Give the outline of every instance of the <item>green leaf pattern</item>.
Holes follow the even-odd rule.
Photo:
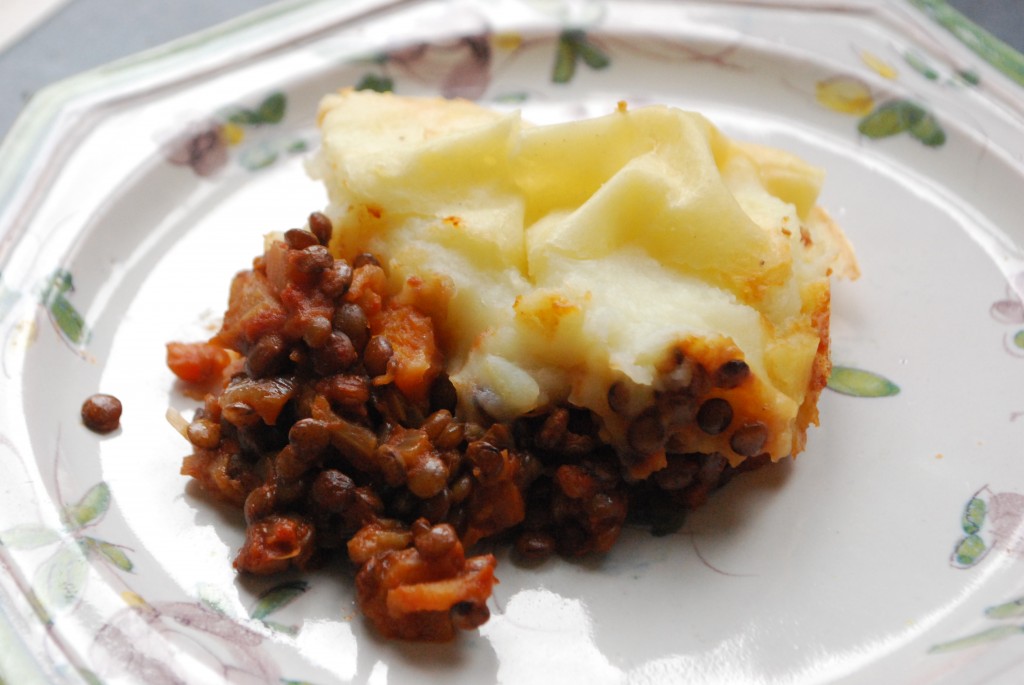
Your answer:
[[[981,498],[977,497],[973,497],[965,508],[962,518],[961,526],[964,532],[969,535],[974,535],[980,531],[984,523],[987,512],[987,503]]]
[[[960,526],[964,536],[955,544],[950,563],[957,568],[966,569],[978,564],[987,555],[991,548],[991,535],[983,530],[989,517],[989,502],[992,498],[992,494],[986,486],[974,494],[965,506],[961,516]]]
[[[362,78],[355,86],[356,90],[366,90],[378,92],[389,92],[394,90],[394,83],[392,78],[371,73],[367,73]]]
[[[37,594],[46,606],[53,610],[59,611],[67,608],[77,601],[85,585],[88,574],[88,564],[79,546],[71,542],[65,542],[60,545],[55,553],[49,557],[38,567],[34,576],[33,586]]]
[[[935,654],[947,653],[996,641],[1021,634],[1024,630],[1021,626],[1011,625],[1003,625],[984,630],[964,637],[947,642],[938,644],[930,648],[929,652]]]
[[[225,615],[229,614],[226,608],[228,605],[228,601],[223,592],[218,586],[208,583],[200,583],[197,587],[197,594],[199,602],[203,605],[219,614]]]
[[[827,387],[835,392],[856,397],[868,398],[889,397],[899,393],[900,389],[895,383],[880,375],[869,371],[847,366],[834,366]]]
[[[0,533],[0,543],[12,549],[28,550],[56,543],[60,540],[60,535],[51,529],[41,525],[33,524],[22,524]]]
[[[64,526],[62,532],[37,523],[19,524],[0,532],[0,544],[12,549],[21,550],[39,549],[56,544],[58,548],[37,567],[33,576],[32,591],[38,614],[48,622],[52,612],[67,609],[76,603],[84,589],[88,578],[90,558],[106,563],[123,572],[132,572],[134,565],[124,547],[84,534],[84,530],[99,523],[108,511],[111,503],[110,487],[103,481],[88,489],[76,503],[65,507],[62,518]]]
[[[269,96],[261,103],[257,109],[257,116],[259,123],[268,124],[278,124],[283,120],[286,109],[286,98],[284,94],[280,92],[275,92]]]
[[[939,73],[922,57],[918,53],[908,51],[904,53],[904,59],[907,64],[917,72],[928,80],[935,81],[939,79]]]
[[[873,139],[885,138],[905,132],[928,147],[940,147],[946,142],[945,132],[933,115],[917,103],[902,98],[882,103],[858,122],[858,131],[867,137]]]
[[[111,498],[109,488],[105,482],[101,482],[93,486],[76,504],[66,509],[65,518],[68,525],[76,529],[97,521],[105,514],[109,506]]]
[[[611,62],[607,54],[590,39],[584,31],[576,29],[564,30],[560,35],[556,50],[555,62],[552,73],[552,82],[562,84],[570,82],[576,73],[577,62],[581,62],[591,69],[598,70],[607,68]]]
[[[47,310],[57,327],[68,341],[77,345],[85,342],[87,335],[87,329],[83,318],[69,300],[67,294],[74,291],[72,275],[64,269],[58,269],[44,286],[41,298],[41,303]]]
[[[256,604],[250,613],[251,617],[260,621],[269,628],[277,632],[292,636],[298,635],[300,629],[299,626],[285,624],[269,619],[269,616],[294,601],[308,590],[309,585],[306,581],[297,580],[278,584],[259,595]]]
[[[79,666],[76,670],[86,683],[88,685],[104,685],[104,682],[97,674],[90,670]]]
[[[262,621],[270,615],[293,601],[307,591],[309,586],[306,581],[292,581],[276,585],[259,596],[256,604],[251,613],[252,618]]]
[[[85,538],[86,543],[105,557],[116,567],[125,572],[131,572],[133,569],[133,564],[122,548],[111,543],[91,538]]]
[[[555,83],[567,83],[571,81],[575,73],[576,63],[576,55],[570,43],[564,36],[559,40],[557,47],[555,62],[552,74],[552,81]]]
[[[1019,598],[1002,604],[987,608],[984,615],[989,618],[998,620],[1024,617],[1024,598]]]
[[[230,111],[226,118],[228,122],[242,126],[254,126],[278,124],[283,120],[286,112],[287,98],[283,92],[274,92],[265,98],[255,109],[237,108]]]
[[[981,78],[979,74],[972,70],[960,70],[957,74],[963,81],[969,85],[976,86],[980,84]]]
[[[954,560],[957,565],[961,567],[969,567],[978,563],[984,556],[988,549],[988,547],[982,538],[976,534],[969,534],[958,543],[954,551]]]
[[[978,564],[995,546],[1008,550],[1007,539],[999,539],[1006,534],[1004,527],[1007,521],[1015,531],[1024,519],[1024,496],[1014,493],[993,493],[986,485],[973,495],[964,508],[960,523],[964,535],[955,546],[951,560],[953,566],[963,569],[968,569]],[[983,614],[984,620],[1005,622],[982,629],[952,640],[933,645],[928,652],[935,654],[949,653],[998,641],[1024,634],[1024,596],[985,608]],[[985,528],[993,528],[986,533]]]

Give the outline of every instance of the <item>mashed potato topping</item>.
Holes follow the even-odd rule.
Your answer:
[[[721,452],[734,467],[748,457],[766,455],[774,461],[802,450],[807,426],[817,421],[816,400],[828,377],[829,275],[856,276],[856,265],[844,236],[816,204],[823,172],[785,152],[730,140],[701,115],[667,107],[625,108],[594,120],[531,127],[517,113],[501,114],[467,102],[345,91],[323,99],[319,115],[324,147],[310,169],[327,187],[334,228],[331,251],[348,259],[367,251],[382,257],[394,290],[434,319],[463,414],[505,421],[565,404],[588,409],[601,419],[601,437],[617,449],[631,478],[642,478],[666,466],[665,452]]]

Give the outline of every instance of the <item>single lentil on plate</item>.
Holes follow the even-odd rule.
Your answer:
[[[97,433],[104,434],[112,432],[118,428],[122,410],[122,405],[118,398],[108,394],[97,393],[86,399],[81,408],[82,421],[87,428]]]

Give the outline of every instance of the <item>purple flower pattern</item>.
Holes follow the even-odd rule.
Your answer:
[[[1006,289],[1006,297],[993,303],[990,309],[991,317],[1001,323],[1012,326],[1017,329],[1006,334],[1004,344],[1007,351],[1012,355],[1024,358],[1024,271],[1021,271],[1009,279]]]

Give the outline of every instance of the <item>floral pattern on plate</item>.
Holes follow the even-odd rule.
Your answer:
[[[12,486],[0,510],[0,603],[27,657],[20,682],[408,682],[434,677],[456,682],[629,682],[711,673],[722,680],[839,680],[874,682],[896,671],[926,682],[955,682],[966,672],[982,678],[1018,664],[1021,584],[1011,523],[1021,516],[1020,421],[1005,421],[1006,410],[1019,410],[1016,356],[987,354],[994,325],[1013,355],[1022,349],[1020,284],[992,304],[1008,273],[1020,273],[1023,237],[1010,221],[1024,174],[995,149],[1018,155],[1022,101],[1009,57],[995,70],[920,18],[868,0],[828,5],[738,1],[703,5],[533,0],[401,3],[389,14],[361,1],[304,6],[211,36],[228,53],[241,43],[288,49],[232,68],[239,76],[206,85],[184,79],[171,107],[147,109],[128,98],[112,116],[109,131],[51,131],[52,136],[80,134],[85,152],[108,155],[110,140],[125,141],[125,157],[77,167],[74,157],[48,159],[22,183],[45,189],[0,210],[0,338],[4,340],[0,472]],[[812,453],[795,467],[736,482],[704,510],[657,541],[627,533],[620,549],[601,562],[526,570],[505,562],[493,618],[479,636],[450,647],[382,646],[354,620],[343,574],[249,584],[232,576],[227,556],[239,541],[229,517],[174,478],[183,448],[159,417],[166,405],[191,409],[160,369],[162,345],[189,324],[148,314],[218,308],[230,274],[254,252],[253,238],[322,200],[305,190],[300,157],[311,145],[316,96],[340,85],[469,97],[555,119],[606,111],[620,97],[707,107],[727,128],[829,161],[829,208],[856,230],[866,277],[836,294],[835,371]],[[128,400],[121,433],[102,439],[87,433],[72,418],[82,398],[100,386],[119,385]],[[948,527],[922,514],[934,501],[960,502],[965,481],[972,492],[952,559]],[[94,193],[69,193],[62,177],[109,179]],[[820,40],[785,18],[808,11],[823,27]],[[231,257],[195,265],[195,255],[209,242]],[[948,273],[969,275],[977,289],[949,286]],[[947,373],[964,349],[980,350],[960,363],[969,373]],[[933,0],[919,0],[946,26],[954,25]],[[181,75],[127,74],[143,83]],[[890,19],[861,32],[862,19]],[[924,259],[900,259],[920,245]],[[883,194],[891,208],[871,214]],[[812,601],[788,594],[795,583]],[[180,111],[213,113],[183,120]]]
[[[1004,553],[1018,559],[1024,559],[1024,494],[1013,492],[994,492],[985,486],[971,497],[963,511],[961,525],[964,535],[956,544],[949,563],[958,568],[968,569],[978,565],[992,552]],[[984,608],[984,619],[993,624],[976,632],[931,646],[930,653],[941,654],[972,648],[1011,637],[1024,635],[1024,596]]]
[[[1008,281],[1006,289],[1006,297],[993,303],[990,309],[991,317],[999,323],[1010,325],[1013,329],[1005,335],[1005,347],[1008,353],[1020,357],[1024,357],[1024,302],[1022,294],[1024,290],[1024,270],[1016,274]]]
[[[294,135],[268,136],[265,128],[280,124],[286,115],[287,97],[282,91],[268,94],[255,108],[233,107],[205,121],[190,124],[188,128],[165,145],[164,155],[171,164],[187,166],[200,176],[210,176],[222,169],[229,161],[231,149],[237,149],[236,161],[246,170],[255,171],[272,165],[282,156],[300,154],[310,150],[310,142]]]

